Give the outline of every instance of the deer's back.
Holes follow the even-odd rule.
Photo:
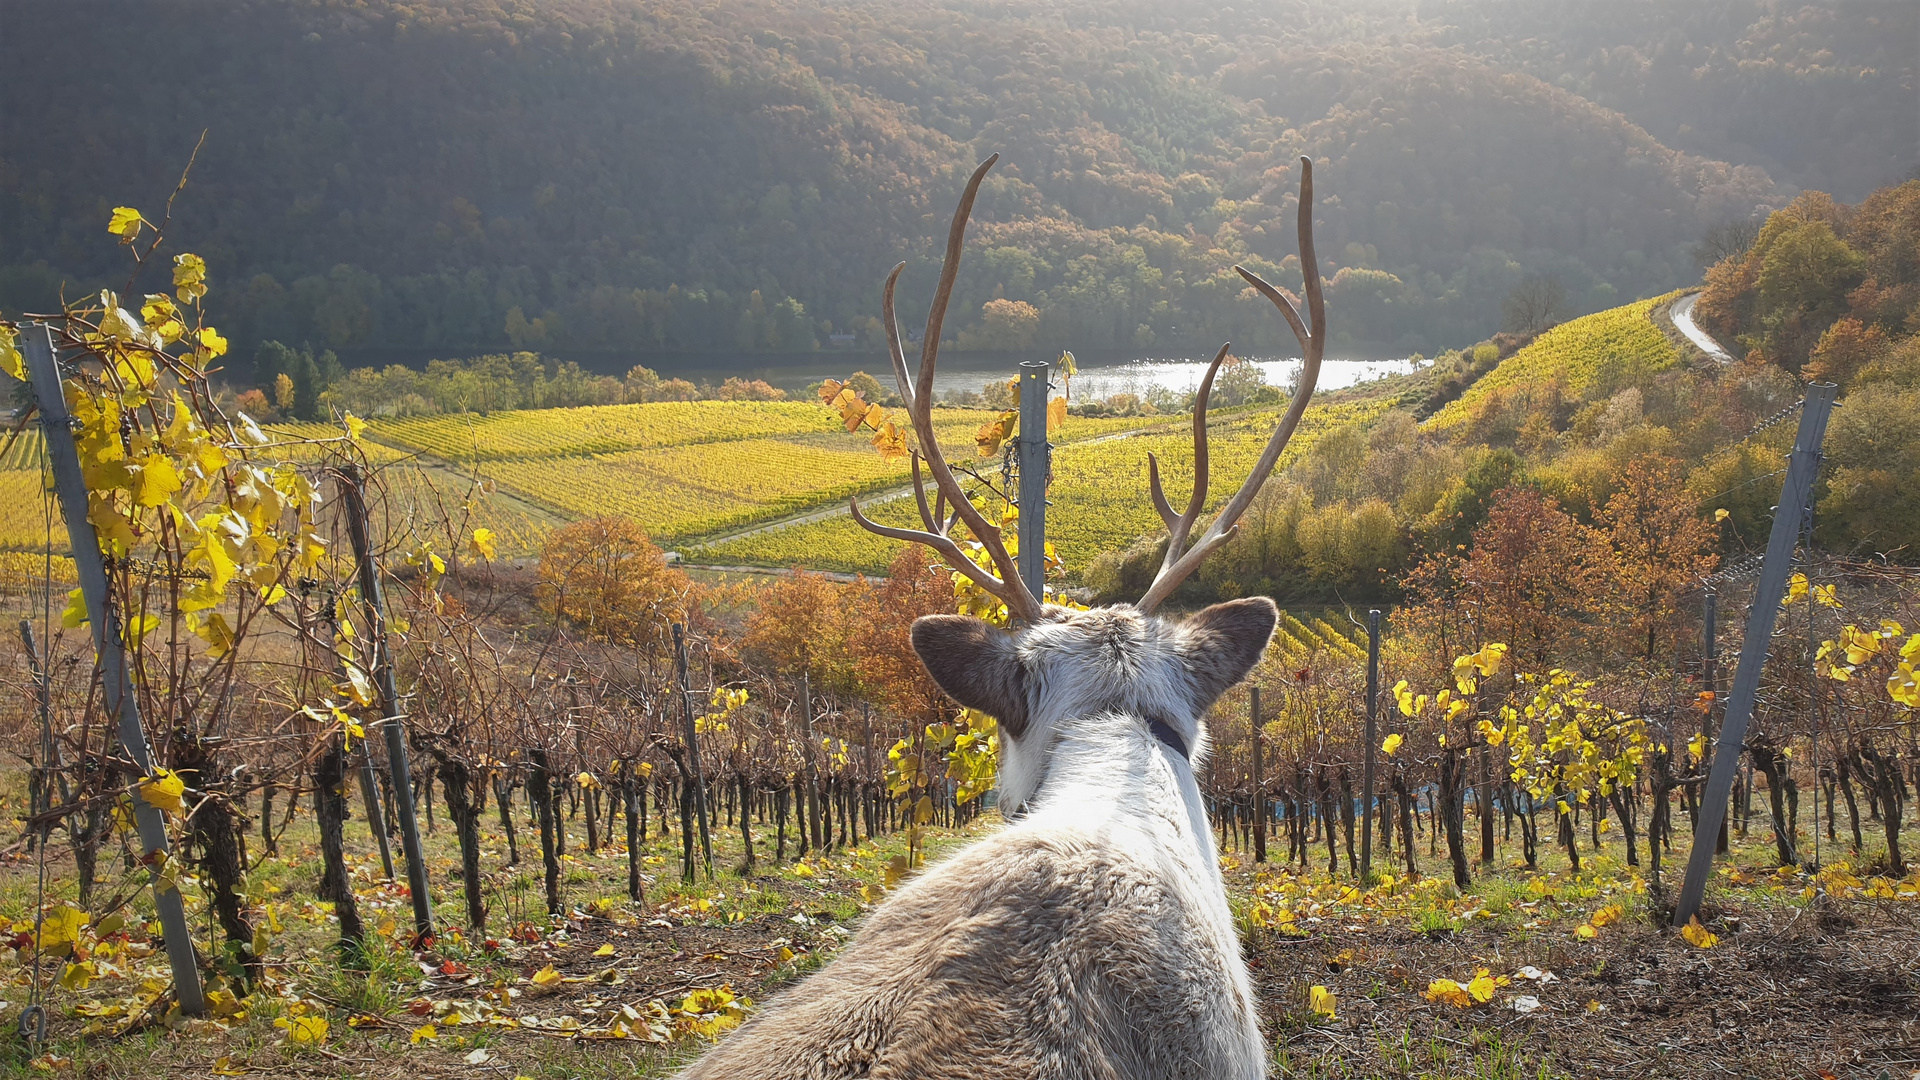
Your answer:
[[[983,841],[937,866],[880,906],[832,964],[786,992],[692,1067],[688,1078],[965,1077],[1256,1077],[1262,1075],[1263,1048],[1224,899],[1209,902],[1188,868],[1158,855],[1151,844],[1058,829],[1013,828]]]

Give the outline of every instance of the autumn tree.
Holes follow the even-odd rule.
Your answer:
[[[1493,493],[1486,520],[1474,532],[1468,550],[1439,553],[1422,566],[1409,585],[1419,601],[1416,621],[1428,627],[1452,627],[1442,635],[1449,651],[1472,641],[1500,641],[1509,645],[1516,660],[1544,671],[1584,644],[1591,627],[1600,620],[1618,570],[1604,533],[1574,520],[1554,499],[1530,488],[1508,487]]]
[[[795,571],[762,590],[756,608],[749,618],[742,643],[746,655],[779,673],[797,678],[805,673],[816,691],[849,692],[856,688],[852,641],[864,588],[836,582],[824,575]]]
[[[1711,551],[1717,535],[1714,525],[1700,517],[1684,486],[1684,469],[1676,459],[1650,454],[1630,462],[1621,486],[1606,503],[1599,520],[1617,557],[1618,593],[1627,618],[1626,636],[1635,649],[1643,645],[1642,659],[1651,662],[1680,630],[1675,624],[1680,596],[1695,587],[1703,575],[1711,571],[1718,559]]]
[[[867,694],[892,713],[927,723],[935,722],[951,711],[950,701],[930,677],[911,645],[912,622],[925,615],[952,613],[954,603],[951,572],[930,563],[925,551],[908,547],[889,565],[887,582],[868,593],[860,617],[865,629],[854,638],[854,660],[860,681]]]
[[[604,640],[638,647],[655,656],[664,656],[670,646],[670,625],[687,619],[692,584],[686,576],[672,567],[640,526],[626,518],[602,517],[575,523],[556,532],[542,551],[539,567],[539,589],[543,604],[559,619]]]

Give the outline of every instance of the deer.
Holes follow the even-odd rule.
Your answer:
[[[937,351],[973,204],[996,153],[976,167],[954,213],[912,380],[893,311],[901,263],[886,279],[881,305],[896,380],[919,446],[909,455],[922,530],[876,525],[850,500],[853,519],[873,533],[922,545],[1007,607],[1010,630],[964,614],[922,616],[911,628],[912,646],[933,680],[953,701],[997,718],[1001,745],[996,804],[1006,824],[910,878],[873,909],[833,960],[781,994],[679,1075],[686,1078],[1113,1078],[1256,1078],[1266,1076],[1266,1046],[1195,771],[1208,751],[1204,714],[1261,661],[1279,614],[1266,597],[1232,599],[1176,621],[1153,613],[1210,554],[1228,541],[1298,426],[1320,371],[1326,315],[1312,235],[1312,162],[1302,157],[1297,230],[1306,308],[1244,267],[1234,269],[1286,318],[1304,353],[1299,387],[1246,481],[1194,538],[1208,498],[1207,404],[1230,344],[1220,347],[1198,388],[1192,418],[1194,484],[1186,506],[1176,513],[1162,487],[1158,460],[1148,455],[1149,494],[1169,533],[1157,576],[1140,601],[1085,610],[1047,603],[1024,582],[1000,532],[970,500],[936,442],[931,411]],[[976,564],[953,534],[963,524],[992,566]]]

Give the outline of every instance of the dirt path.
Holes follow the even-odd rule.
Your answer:
[[[1695,293],[1684,297],[1674,303],[1670,310],[1670,316],[1674,325],[1687,339],[1713,359],[1722,363],[1732,363],[1735,358],[1712,337],[1699,327],[1693,317],[1693,307],[1701,294]]]

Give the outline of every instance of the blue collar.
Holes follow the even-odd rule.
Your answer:
[[[1163,720],[1151,717],[1148,722],[1149,729],[1154,736],[1184,759],[1190,759],[1189,750],[1185,742],[1175,730]]]

